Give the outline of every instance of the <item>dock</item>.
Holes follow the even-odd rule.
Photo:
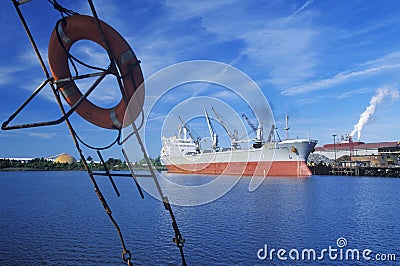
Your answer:
[[[311,172],[315,175],[322,175],[345,176],[361,176],[382,177],[400,177],[400,167],[376,167],[354,166],[339,166],[319,164],[320,165],[309,166]]]

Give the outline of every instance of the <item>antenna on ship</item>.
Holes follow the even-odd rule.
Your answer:
[[[286,140],[290,139],[289,138],[289,128],[290,130],[289,121],[289,117],[287,114],[285,118],[286,124],[286,125],[284,129],[286,132]]]

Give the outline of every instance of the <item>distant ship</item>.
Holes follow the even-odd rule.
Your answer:
[[[275,133],[276,129],[273,125],[268,137],[264,142],[262,123],[258,123],[257,127],[248,119],[246,115],[242,115],[256,135],[256,139],[246,140],[251,142],[250,148],[242,148],[241,145],[244,141],[238,139],[237,129],[232,132],[226,125],[220,115],[212,108],[218,120],[225,130],[231,140],[231,147],[227,148],[218,148],[218,136],[215,132],[210,119],[205,109],[205,115],[212,141],[212,149],[205,150],[200,147],[200,138],[195,137],[186,123],[180,118],[182,123],[179,128],[178,134],[168,138],[163,137],[160,157],[161,161],[166,167],[169,173],[218,175],[275,176],[308,177],[312,174],[307,165],[307,159],[310,153],[314,151],[317,141],[308,139],[288,139],[288,132],[289,128],[288,121],[288,116],[286,116],[286,133],[287,139],[283,141],[275,138]]]

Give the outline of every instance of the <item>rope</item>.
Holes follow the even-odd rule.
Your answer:
[[[96,147],[91,145],[87,143],[77,134],[76,130],[72,127],[71,126],[71,131],[74,137],[82,144],[88,148],[94,150],[105,150],[112,147],[116,143],[118,143],[120,146],[121,140],[121,133],[122,129],[116,129],[118,130],[118,134],[115,140],[113,141],[109,144],[105,146],[100,147]],[[58,97],[60,97],[60,91],[58,90],[56,90]]]
[[[13,0],[15,7],[26,30],[28,36],[32,44],[42,66],[43,70],[46,75],[47,79],[43,86],[49,83],[50,86],[53,92],[64,119],[59,122],[65,121],[68,128],[71,134],[71,137],[78,152],[82,162],[89,176],[94,187],[95,192],[105,211],[117,231],[122,247],[122,260],[130,266],[132,265],[132,253],[127,249],[119,226],[112,214],[112,212],[94,177],[95,173],[91,169],[85,159],[79,143],[80,142],[89,148],[98,150],[103,149],[107,149],[117,142],[120,143],[121,129],[118,129],[118,137],[111,144],[101,148],[97,148],[87,144],[80,138],[70,122],[70,113],[66,112],[61,100],[60,91],[55,87],[54,78],[51,78],[37,48],[23,17],[17,5],[17,1]],[[175,233],[175,238],[174,242],[178,245],[182,255],[183,265],[186,265],[183,255],[183,245],[184,241],[179,232],[174,216],[173,216],[171,207],[168,204],[171,215],[173,219],[173,225]],[[52,4],[56,10],[58,10],[64,19],[64,15],[69,16],[76,15],[77,13],[71,10],[65,8],[58,4],[56,0],[48,0],[48,2]],[[15,114],[16,115],[41,89],[40,88],[20,107]],[[145,152],[137,129],[135,129],[139,142],[141,143],[142,151]],[[81,61],[75,59],[67,52],[68,57],[73,65],[72,59],[80,63]],[[142,120],[140,128],[144,122],[144,115],[142,109]],[[36,124],[26,125],[31,127],[40,125],[37,122]],[[66,50],[62,42],[60,42],[64,50]],[[62,23],[61,19],[56,23]],[[155,179],[157,185],[159,185],[157,179]],[[60,41],[59,35],[57,30],[57,35]],[[74,67],[77,73],[76,65]],[[118,75],[115,75],[119,78],[122,78]],[[8,122],[12,119],[12,115],[9,120]],[[155,178],[154,172],[152,177]],[[148,161],[146,153],[144,153]]]
[[[132,121],[134,130],[126,139],[121,141],[121,134],[122,128],[116,128],[118,132],[117,138],[111,143],[103,147],[96,147],[88,144],[81,138],[79,136],[67,119],[67,124],[74,139],[75,137],[75,144],[80,154],[81,160],[82,160],[94,186],[97,195],[111,221],[116,229],[122,245],[122,259],[129,266],[133,265],[131,259],[131,252],[127,249],[119,226],[112,214],[111,210],[99,188],[91,170],[87,164],[78,143],[79,142],[88,148],[97,151],[108,149],[117,143],[120,145],[134,134],[138,136],[140,145],[141,145],[146,158],[147,157],[140,139],[139,132],[144,123],[144,113],[142,108],[141,113],[141,121],[139,127],[136,126],[134,121]],[[68,60],[74,68],[75,74],[78,77],[78,69],[75,63],[76,62],[85,67],[106,72],[109,70],[89,65],[85,63],[72,55],[66,48],[58,30],[60,23],[65,23],[65,15],[70,16],[79,14],[71,10],[65,8],[58,4],[56,0],[47,0],[53,5],[55,9],[59,11],[62,17],[56,24],[56,30],[57,38],[63,50],[67,56]],[[182,261],[182,265],[186,266],[186,262],[183,250],[183,248],[185,241],[180,232],[171,207],[166,197],[164,200],[164,205],[171,217],[173,230],[175,235],[173,241],[179,249]],[[131,65],[128,72],[124,75],[117,73],[113,73],[118,80],[123,98],[128,106],[128,100],[122,87],[121,81],[129,76],[131,79],[136,90],[135,78],[133,74],[133,69],[140,64],[139,59],[136,63]],[[152,174],[157,186],[159,186],[158,182],[151,168],[149,168]],[[107,69],[112,68],[114,58],[110,57],[111,62]],[[60,91],[55,89],[57,97],[60,98]],[[160,194],[162,197],[162,193],[160,190]],[[102,31],[99,23],[100,30]],[[58,103],[62,106],[61,102]]]
[[[80,142],[85,146],[90,149],[95,150],[105,150],[111,148],[116,143],[120,143],[121,141],[121,129],[116,129],[118,130],[118,134],[116,138],[113,142],[106,146],[98,147],[97,147],[90,145],[84,141],[83,140],[83,139],[79,137],[79,136],[74,129],[73,132],[73,133],[79,141]]]
[[[80,14],[76,12],[69,9],[65,8],[59,4],[56,0],[48,0],[48,2],[52,4],[55,9],[59,11],[62,17],[64,17],[64,15],[69,16]]]

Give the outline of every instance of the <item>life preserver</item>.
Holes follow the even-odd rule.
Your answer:
[[[58,82],[57,80],[72,77],[69,66],[67,53],[75,42],[81,40],[89,40],[94,42],[106,49],[106,45],[102,39],[95,18],[83,15],[74,15],[65,18],[58,22],[51,35],[48,48],[48,58],[51,72],[59,90],[70,106],[73,106],[83,95],[74,81]],[[123,89],[128,101],[132,98],[136,101],[135,107],[130,110],[132,119],[135,119],[140,114],[144,100],[144,87],[137,90],[144,80],[139,61],[130,47],[123,37],[114,29],[103,21],[99,21],[110,48],[112,55],[116,62],[119,72],[122,77]],[[100,127],[111,129],[119,129],[123,127],[123,121],[125,113],[127,107],[123,98],[114,108],[102,108],[85,99],[76,110],[79,115],[91,123]]]

